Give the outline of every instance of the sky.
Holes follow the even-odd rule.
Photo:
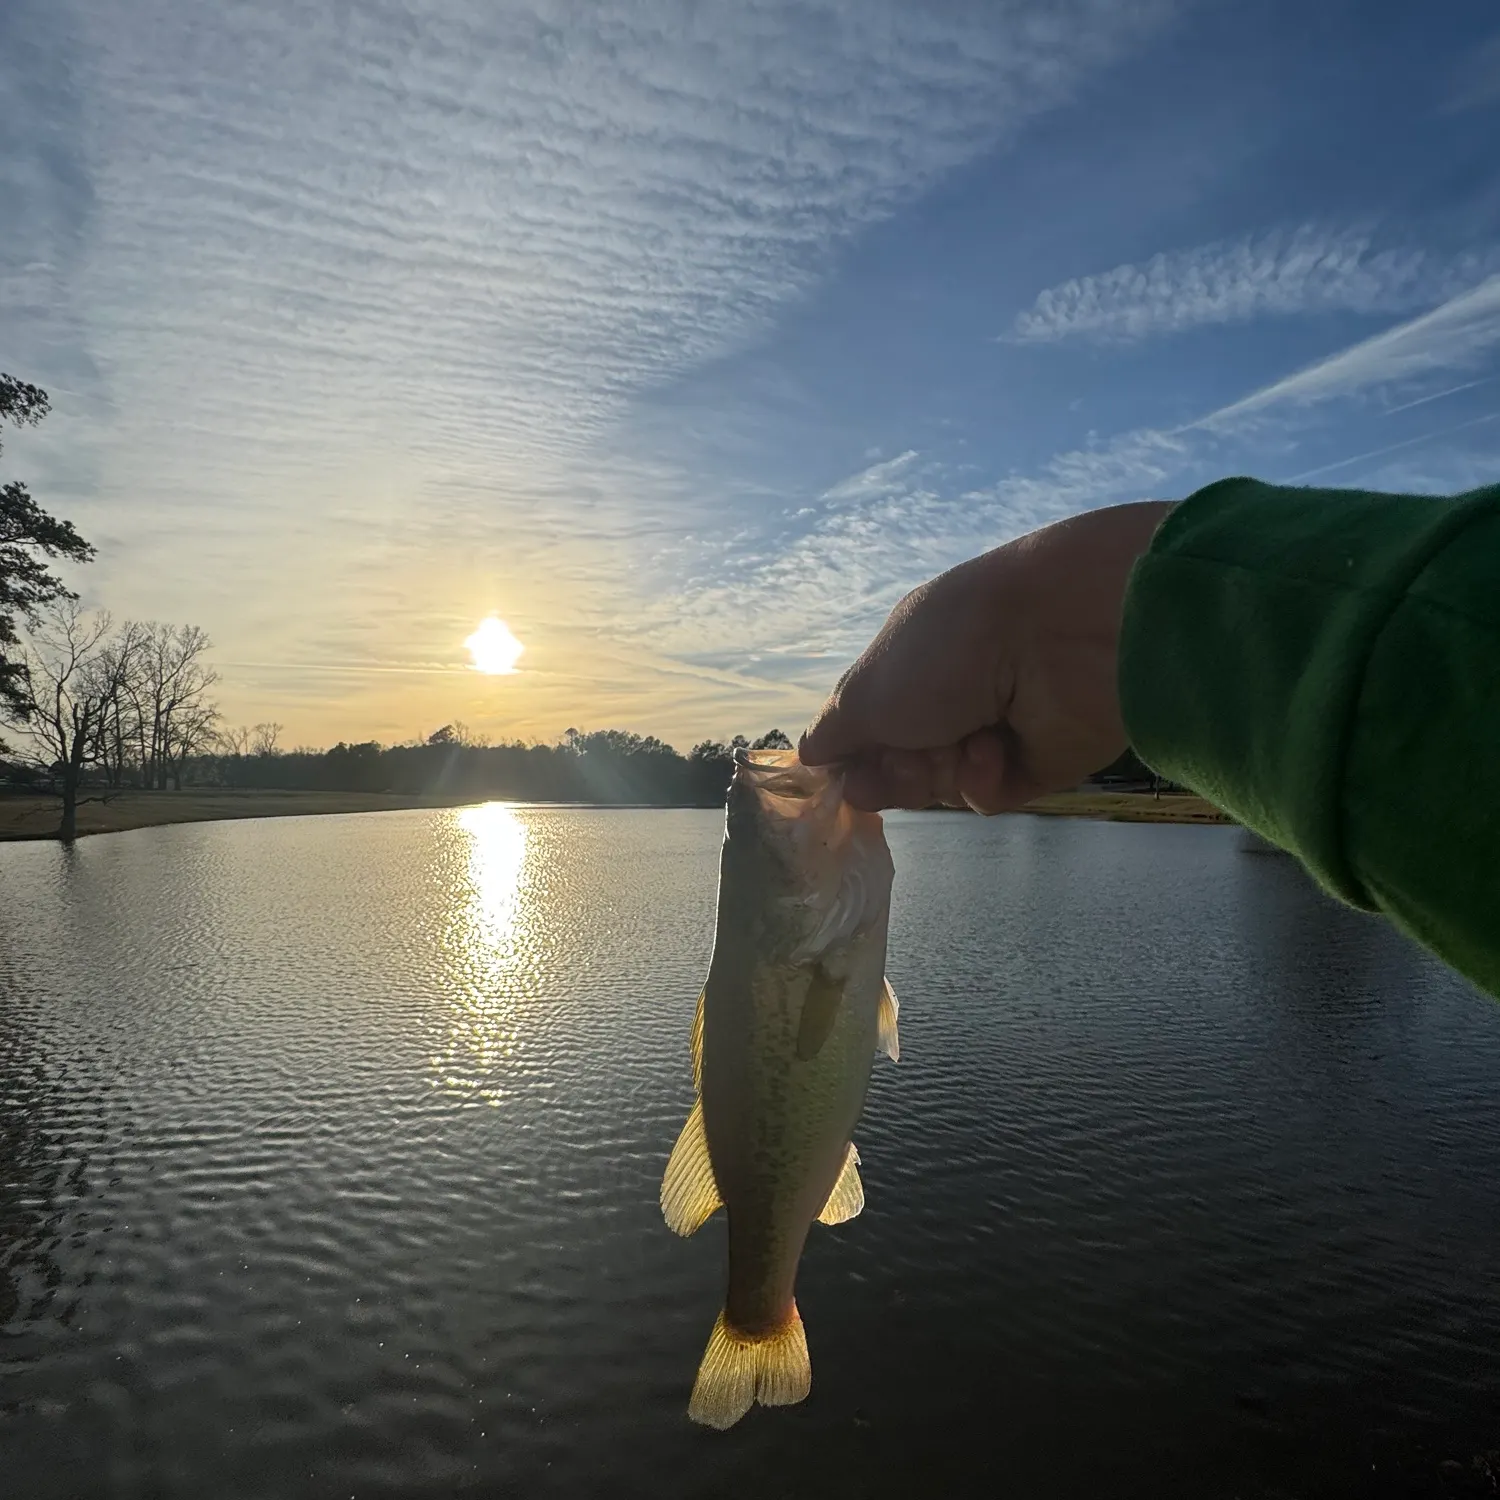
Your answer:
[[[8,0],[0,9],[0,368],[48,388],[53,414],[6,443],[3,469],[97,544],[98,560],[68,576],[91,607],[207,628],[229,723],[282,722],[284,744],[409,740],[456,718],[494,739],[555,739],[567,728],[623,727],[678,743],[802,725],[899,596],[933,572],[1057,517],[1126,499],[1179,497],[1220,476],[1448,493],[1500,479],[1500,10],[1489,0],[1420,7],[1380,0],[699,0]],[[514,675],[476,674],[462,642],[492,613],[525,645]]]

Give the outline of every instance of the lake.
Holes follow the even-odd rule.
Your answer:
[[[693,1428],[684,1405],[722,1294],[722,1215],[687,1242],[668,1232],[656,1207],[660,1172],[692,1097],[687,1034],[711,947],[719,813],[514,807],[174,826],[57,845],[0,845],[0,1492],[9,1497],[720,1496],[794,1497],[1394,1495],[1500,1443],[1500,1010],[1379,922],[1332,905],[1287,858],[1245,852],[1237,830],[897,813],[888,820],[897,873],[889,971],[901,999],[902,1063],[879,1062],[858,1139],[869,1206],[848,1226],[813,1229],[797,1290],[813,1354],[813,1395],[798,1409],[754,1412],[728,1435]]]

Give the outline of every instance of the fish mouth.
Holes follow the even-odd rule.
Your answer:
[[[841,790],[842,778],[838,772],[824,767],[810,767],[803,764],[795,750],[750,750],[736,746],[734,753],[734,780],[763,795],[793,800],[805,800],[821,796],[831,789]]]

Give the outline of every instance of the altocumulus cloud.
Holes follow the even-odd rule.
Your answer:
[[[105,0],[58,8],[18,0],[1,22],[5,93],[51,102],[20,116],[1,193],[0,287],[14,311],[7,357],[97,416],[89,444],[57,422],[35,450],[110,552],[97,577],[119,609],[209,619],[226,652],[264,661],[311,639],[333,659],[438,658],[457,621],[433,613],[402,581],[453,548],[504,546],[507,570],[568,580],[568,623],[616,619],[632,602],[631,539],[681,522],[689,485],[629,439],[630,400],[749,339],[824,273],[836,246],[1068,94],[1078,78],[1124,52],[1169,11],[1156,0],[1050,0],[996,7],[880,0],[752,0],[712,8],[677,0],[338,6],[295,0],[205,6],[185,0],[140,0],[125,18]],[[544,630],[548,600],[539,588],[518,610]],[[296,599],[296,631],[267,598]]]
[[[1500,250],[1446,256],[1411,247],[1380,247],[1369,231],[1303,225],[1156,255],[1139,264],[1124,264],[1102,273],[1071,279],[1041,292],[1032,306],[1019,314],[1006,338],[1017,343],[1047,343],[1070,339],[1131,341],[1205,325],[1246,322],[1256,318],[1333,311],[1397,314],[1435,306],[1500,270]]]
[[[869,466],[785,517],[775,535],[739,538],[729,560],[689,585],[696,638],[717,648],[723,661],[748,624],[755,638],[800,666],[809,684],[827,680],[824,656],[845,657],[862,646],[874,624],[908,586],[974,553],[1072,513],[1129,499],[1177,497],[1223,473],[1253,471],[1298,482],[1364,465],[1376,483],[1416,489],[1459,488],[1483,482],[1494,469],[1455,450],[1439,468],[1375,467],[1371,461],[1452,435],[1491,429],[1497,417],[1492,410],[1296,473],[1296,439],[1330,406],[1401,396],[1383,409],[1393,414],[1488,384],[1487,375],[1448,384],[1454,375],[1485,369],[1500,348],[1500,279],[1498,274],[1422,313],[1175,427],[1132,429],[1058,453],[1035,468],[975,488],[935,458],[912,450]]]

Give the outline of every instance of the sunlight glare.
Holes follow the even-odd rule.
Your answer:
[[[471,656],[474,669],[488,675],[509,675],[516,671],[516,663],[525,648],[502,619],[492,615],[485,618],[464,643]]]
[[[451,872],[449,918],[444,936],[449,1017],[448,1035],[440,1053],[432,1058],[434,1084],[463,1102],[499,1106],[520,1062],[520,1011],[534,957],[528,897],[528,824],[508,805],[497,802],[462,809],[451,825],[457,836],[451,849],[463,862]]]
[[[527,827],[508,804],[493,802],[460,810],[457,819],[458,826],[469,839],[468,868],[471,898],[469,903],[470,947],[493,954],[503,953],[512,937],[521,890],[527,843]]]

